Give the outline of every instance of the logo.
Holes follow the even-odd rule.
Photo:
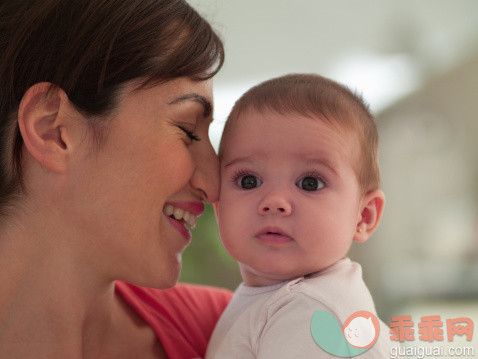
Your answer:
[[[318,346],[330,354],[340,357],[352,357],[363,353],[372,347],[375,343],[379,334],[379,323],[378,319],[373,313],[366,311],[359,311],[352,314],[345,322],[342,326],[331,313],[320,310],[314,312],[311,323],[311,334]]]
[[[472,346],[456,346],[454,342],[456,338],[459,344],[465,341],[471,342],[473,337],[474,325],[473,321],[470,317],[447,318],[442,319],[441,315],[429,315],[421,316],[417,326],[411,315],[394,316],[389,324],[390,330],[390,340],[399,342],[405,345],[395,346],[391,347],[390,357],[395,358],[402,356],[421,358],[432,356],[435,358],[440,357],[460,357],[462,358],[475,356],[475,348]],[[414,341],[418,341],[418,345],[415,345]]]
[[[444,340],[444,323],[442,320],[440,315],[431,315],[429,316],[422,316],[421,320],[418,324],[419,332],[419,339],[422,341],[426,341],[431,342]],[[415,335],[414,322],[409,314],[400,316],[392,317],[392,322],[389,323],[391,336],[391,340],[403,342],[415,340]],[[471,341],[473,334],[474,324],[472,319],[467,317],[459,317],[461,318],[446,319],[446,324],[447,330],[446,335],[449,342],[453,341],[455,336],[465,336],[467,341]]]

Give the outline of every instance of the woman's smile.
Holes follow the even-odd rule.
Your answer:
[[[197,219],[204,211],[204,204],[201,202],[168,202],[164,207],[163,212],[167,218],[174,228],[178,230],[188,243],[191,239],[191,231],[187,228],[193,229],[195,228]]]

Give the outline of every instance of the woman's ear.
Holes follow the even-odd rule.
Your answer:
[[[361,203],[359,218],[353,240],[357,242],[365,242],[370,237],[377,227],[380,221],[382,215],[385,202],[385,197],[384,192],[378,189],[370,192],[365,195],[362,200]]]
[[[29,153],[38,163],[52,171],[58,172],[62,172],[66,169],[69,149],[70,145],[69,126],[73,124],[71,116],[64,116],[64,109],[70,105],[69,101],[65,93],[62,89],[54,87],[49,83],[37,83],[28,89],[25,93],[20,104],[18,114],[18,121],[20,130],[25,146]]]

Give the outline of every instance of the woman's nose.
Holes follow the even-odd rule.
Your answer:
[[[290,202],[282,194],[276,193],[269,194],[259,203],[258,212],[260,215],[277,214],[275,215],[287,216],[291,214],[292,207]]]
[[[194,190],[197,191],[202,200],[208,203],[212,203],[217,202],[219,198],[220,180],[219,170],[220,170],[218,158],[209,140],[204,149],[195,156],[196,168],[190,180],[190,183]]]

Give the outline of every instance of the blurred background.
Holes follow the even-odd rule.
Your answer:
[[[314,72],[335,79],[362,93],[375,114],[381,138],[380,158],[383,180],[382,187],[387,197],[385,212],[378,231],[366,243],[353,245],[350,257],[362,264],[365,280],[374,298],[380,317],[386,322],[399,315],[412,315],[415,325],[416,341],[410,344],[419,345],[417,325],[421,316],[440,315],[442,320],[468,316],[478,326],[478,159],[478,0],[399,0],[385,2],[380,0],[297,0],[189,0],[190,4],[211,22],[226,44],[226,61],[222,70],[215,78],[215,119],[210,130],[211,141],[217,149],[225,119],[236,99],[250,87],[266,79],[292,72]],[[214,285],[234,289],[241,281],[237,266],[221,246],[212,209],[208,207],[193,235],[193,242],[185,252],[181,281]],[[454,342],[441,344],[473,345],[478,357],[478,332],[471,343],[458,336]]]

